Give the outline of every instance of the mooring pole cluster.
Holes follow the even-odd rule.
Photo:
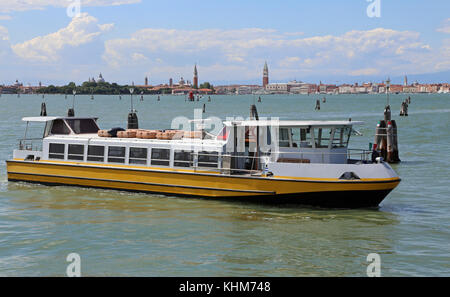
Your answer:
[[[386,104],[384,111],[384,120],[379,121],[377,125],[373,147],[373,154],[380,156],[389,163],[397,163],[401,161],[399,158],[398,144],[397,129],[396,121],[391,119],[391,109],[389,103],[389,94],[390,82],[389,78],[386,82],[387,106]]]
[[[400,116],[408,116],[408,105],[409,105],[411,101],[410,97],[409,97],[403,101],[401,105]]]

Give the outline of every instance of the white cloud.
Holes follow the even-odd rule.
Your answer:
[[[441,26],[436,30],[439,32],[450,34],[450,18],[449,18],[445,20]]]
[[[0,0],[0,12],[24,11],[31,10],[41,10],[51,6],[54,7],[67,7],[77,0]],[[81,7],[86,6],[86,7],[99,6],[114,6],[128,4],[140,3],[142,0],[80,0]]]
[[[10,20],[13,18],[9,15],[0,15],[0,20]]]
[[[9,34],[8,29],[2,26],[0,26],[0,40],[6,41],[4,40],[9,40]]]
[[[61,29],[56,32],[43,36],[36,37],[30,40],[12,46],[14,53],[23,59],[41,62],[54,62],[60,60],[62,50],[72,47],[77,47],[94,41],[98,39],[100,35],[109,30],[113,27],[113,24],[107,24],[99,25],[97,19],[85,13],[83,13],[78,17],[73,18],[67,27]]]
[[[326,35],[327,36],[300,37],[295,34],[288,34],[274,30],[254,28],[235,30],[220,30],[216,29],[189,31],[183,30],[147,28],[137,31],[128,38],[107,40],[105,44],[104,61],[114,68],[120,69],[124,66],[149,69],[153,72],[162,66],[153,62],[157,59],[162,59],[168,68],[190,69],[195,62],[210,71],[211,79],[225,80],[229,74],[225,71],[220,71],[220,65],[242,70],[231,75],[234,79],[248,78],[248,73],[253,72],[255,77],[259,76],[264,60],[269,60],[271,74],[300,77],[304,75],[331,73],[339,75],[372,75],[388,73],[392,75],[407,73],[431,72],[436,70],[435,59],[430,59],[436,51],[422,41],[418,32],[400,31],[381,28],[365,31],[354,30],[338,36]],[[140,53],[149,59],[143,64],[133,63],[135,53]],[[171,73],[165,73],[168,78]]]
[[[299,63],[301,59],[298,57],[287,57],[283,59],[279,62],[280,67],[287,67],[291,68],[291,67],[299,65]]]
[[[374,68],[367,68],[363,69],[358,69],[350,72],[349,74],[353,76],[363,76],[376,75],[380,74],[379,70]]]
[[[9,33],[6,27],[0,26],[0,62],[3,64],[5,61],[5,57],[10,54],[11,49],[10,48],[9,37]]]
[[[83,12],[82,17],[75,18],[65,27],[51,34],[37,37],[19,44],[10,45],[8,30],[0,25],[0,60],[3,64],[20,63],[19,67],[10,67],[19,73],[26,67],[27,71],[40,79],[56,79],[67,81],[88,78],[101,71],[110,81],[127,82],[136,81],[148,74],[152,83],[166,81],[171,77],[177,81],[180,77],[191,80],[194,62],[198,65],[200,80],[237,82],[242,81],[260,81],[264,60],[268,62],[271,81],[279,81],[290,79],[308,80],[308,77],[337,76],[379,76],[430,73],[450,70],[450,40],[444,40],[441,47],[433,48],[422,41],[419,33],[379,28],[366,31],[351,31],[340,35],[308,36],[286,33],[271,29],[252,28],[229,30],[212,29],[198,30],[185,30],[148,28],[137,31],[126,38],[115,38],[104,42],[102,37],[114,24],[100,24],[97,19]]]

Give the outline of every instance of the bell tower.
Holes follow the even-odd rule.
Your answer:
[[[194,67],[193,85],[193,88],[197,89],[198,87],[198,74],[196,64]]]
[[[263,87],[265,88],[269,83],[269,74],[268,69],[267,62],[265,62],[263,73]]]

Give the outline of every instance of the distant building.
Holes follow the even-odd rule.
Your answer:
[[[337,93],[339,90],[337,86],[332,84],[320,84],[318,88],[318,90],[320,94],[324,94]]]
[[[21,84],[16,78],[15,85],[14,83],[13,87],[19,87],[23,86],[22,82]]]
[[[235,93],[238,95],[252,94],[260,90],[261,88],[260,86],[256,85],[242,85],[235,88],[236,89]]]
[[[196,64],[194,67],[193,85],[193,88],[197,89],[198,87],[198,74]]]
[[[288,83],[270,83],[265,86],[266,91],[268,91],[274,93],[285,93],[289,92],[289,90]]]
[[[98,78],[96,82],[99,83],[101,83],[105,82],[105,81],[101,73],[100,73]]]
[[[172,87],[173,87],[173,80],[171,77],[169,80],[169,86]]]
[[[148,77],[145,77],[145,86],[148,86]]]
[[[403,91],[403,87],[402,85],[392,84],[391,83],[389,90],[390,93],[402,93]]]
[[[416,86],[409,86],[405,85],[403,88],[403,92],[406,93],[414,93],[418,92],[418,87]]]
[[[338,90],[339,94],[350,94],[355,93],[355,90],[353,86],[348,84],[343,84],[338,87]]]
[[[369,92],[368,87],[363,85],[364,86],[358,86],[354,87],[355,94],[356,93],[363,94],[367,94]]]
[[[446,83],[445,83],[441,85],[440,92],[442,93],[450,93],[450,84]]]
[[[408,86],[408,80],[406,74],[404,77],[404,86]]]
[[[263,88],[267,88],[266,87],[269,83],[269,75],[267,63],[266,61],[264,66],[263,73]]]

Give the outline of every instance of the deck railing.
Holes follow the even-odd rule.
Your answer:
[[[36,151],[42,151],[42,138],[25,138],[23,139],[19,139],[19,146],[18,144],[19,150]]]
[[[260,153],[260,156],[247,156],[227,154],[219,155],[219,159],[218,163],[222,165],[219,169],[222,173],[237,174],[261,174],[264,170],[264,165],[267,161],[285,163],[294,163],[299,164],[306,163],[312,163],[321,164],[332,163],[327,161],[330,157],[337,156],[345,156],[346,164],[365,163],[372,163],[372,151],[361,149],[348,149],[347,152],[340,153],[336,152],[282,152]],[[232,161],[234,159],[244,159],[244,163],[247,168],[233,168]],[[197,164],[193,164],[193,168],[197,170],[208,171],[217,171],[218,167],[214,168],[199,166]],[[315,162],[310,162],[309,158],[313,156],[315,157]],[[284,157],[280,158],[280,153]],[[225,163],[229,163],[229,165],[225,166]],[[252,169],[248,169],[249,166]],[[201,155],[199,152],[198,156]]]

